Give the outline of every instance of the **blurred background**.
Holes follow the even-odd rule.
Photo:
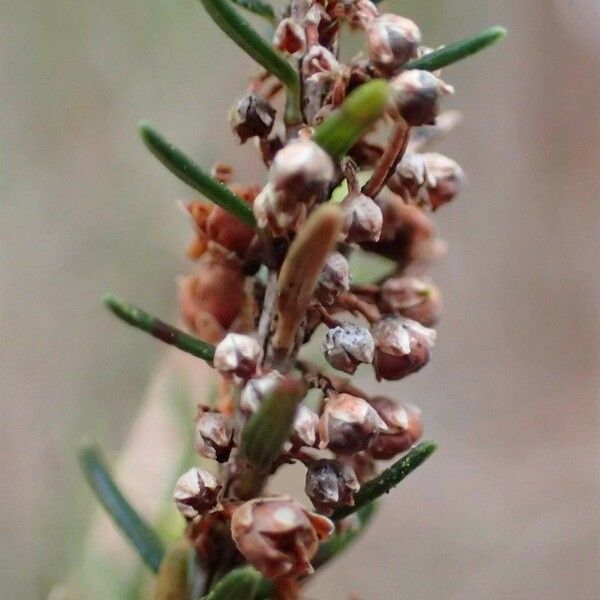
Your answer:
[[[465,117],[462,127],[438,147],[463,165],[470,181],[462,197],[435,215],[450,250],[433,274],[445,293],[445,312],[433,361],[427,370],[385,390],[424,409],[427,437],[439,440],[440,452],[387,499],[379,518],[362,541],[314,582],[312,596],[341,600],[353,592],[360,598],[461,599],[498,598],[594,600],[600,593],[598,302],[599,9],[596,0],[506,0],[502,2],[388,0],[388,9],[417,20],[430,47],[458,39],[490,25],[505,24],[510,35],[502,45],[447,69],[443,78],[458,90],[446,107],[460,107]],[[91,543],[86,533],[94,504],[76,465],[76,449],[86,436],[99,442],[111,463],[142,439],[148,448],[154,441],[139,424],[158,387],[156,369],[174,369],[163,347],[115,322],[99,305],[100,293],[109,289],[171,320],[176,315],[175,278],[190,269],[182,254],[191,230],[174,202],[193,195],[145,151],[136,134],[136,121],[145,117],[205,166],[223,158],[234,164],[241,181],[261,178],[260,164],[248,147],[238,148],[224,117],[255,66],[215,28],[194,0],[2,2],[2,48],[1,389],[2,598],[45,598],[72,570]],[[150,482],[160,469],[154,461],[145,465]],[[193,371],[202,391],[207,385],[202,371]],[[136,494],[152,504],[153,491]],[[153,431],[168,429],[160,420]]]

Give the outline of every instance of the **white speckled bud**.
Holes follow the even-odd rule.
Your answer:
[[[246,380],[254,375],[259,363],[262,358],[262,349],[256,340],[250,336],[234,333],[230,333],[216,346],[213,363],[215,368],[223,375],[231,377],[236,376]]]
[[[345,257],[340,252],[332,252],[329,256],[324,266],[319,279],[315,295],[319,301],[326,305],[330,305],[334,303],[337,296],[341,293],[349,290],[350,284],[350,271],[348,263]]]
[[[371,334],[367,329],[350,322],[344,322],[339,325],[328,330],[323,345],[325,358],[332,367],[350,374],[354,373],[360,363],[371,363],[373,359],[374,349],[374,342]]]
[[[421,32],[414,22],[406,18],[392,14],[382,14],[371,21],[366,28],[366,35],[367,51],[372,62],[383,71],[389,75],[411,59],[416,57],[419,44],[421,40]]]
[[[176,483],[174,494],[174,500],[177,507],[186,519],[191,520],[213,508],[216,504],[218,494],[221,488],[212,474],[200,468],[192,468],[180,477]]]

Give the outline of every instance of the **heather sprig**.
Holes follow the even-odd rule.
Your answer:
[[[346,375],[370,371],[377,380],[400,380],[423,369],[431,358],[441,306],[441,293],[425,272],[446,250],[431,214],[452,201],[463,187],[464,173],[456,161],[436,152],[423,152],[424,147],[459,121],[455,112],[440,113],[440,104],[455,89],[441,78],[440,69],[482,50],[507,34],[498,26],[436,50],[423,46],[421,29],[410,19],[380,11],[370,0],[293,0],[279,14],[264,0],[200,0],[211,20],[262,68],[228,113],[229,127],[242,144],[252,138],[266,169],[259,184],[235,182],[233,167],[223,162],[205,170],[146,123],[139,125],[143,142],[165,167],[202,196],[184,204],[196,234],[186,253],[196,264],[193,273],[179,280],[179,302],[183,325],[175,327],[109,294],[104,304],[124,322],[213,366],[220,389],[216,403],[198,407],[195,450],[210,465],[191,466],[178,478],[172,499],[182,516],[182,539],[166,551],[152,529],[139,517],[116,486],[94,449],[84,449],[80,461],[93,490],[151,570],[158,574],[155,598],[226,599],[301,598],[305,581],[357,539],[374,516],[378,502],[436,451],[436,442],[422,441],[423,421],[420,408],[358,388]],[[307,467],[304,500],[270,492],[270,476],[295,461]],[[353,283],[349,258],[366,253],[391,260],[396,267],[382,278],[363,276],[361,285]],[[364,35],[365,51],[345,64],[340,61],[339,43],[343,26]],[[232,4],[267,19],[274,27],[272,41],[258,34]],[[306,344],[315,337],[322,341],[324,358],[333,371],[306,361]],[[390,466],[379,466],[381,460],[395,460]]]

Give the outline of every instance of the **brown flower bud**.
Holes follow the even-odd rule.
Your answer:
[[[296,56],[300,55],[305,51],[306,45],[306,38],[304,28],[292,19],[288,17],[281,20],[274,32],[273,43],[274,47],[283,52],[292,56]]]
[[[371,404],[389,428],[387,432],[377,434],[369,447],[368,452],[372,457],[381,460],[388,460],[412,447],[421,437],[423,432],[423,427],[420,409],[410,404],[403,404],[385,397],[376,397],[371,400]]]
[[[339,252],[332,252],[329,256],[325,264],[319,279],[315,293],[316,298],[322,303],[326,305],[330,305],[334,303],[338,295],[343,292],[348,291],[350,286],[350,272],[348,263],[345,257]]]
[[[254,375],[262,358],[263,352],[258,342],[250,336],[233,333],[230,333],[216,346],[213,363],[215,368],[222,374],[229,377],[236,376],[246,380]]]
[[[311,463],[307,470],[305,482],[305,492],[317,510],[324,514],[331,514],[334,508],[341,506],[350,506],[354,504],[353,496],[360,486],[356,475],[351,467],[336,460],[322,459]]]
[[[439,153],[424,153],[422,156],[425,163],[428,177],[427,189],[429,203],[433,211],[450,201],[458,194],[464,182],[464,172],[458,163],[451,159]]]
[[[265,398],[274,391],[284,378],[280,371],[272,370],[258,377],[253,378],[248,381],[242,390],[240,397],[240,410],[247,415],[254,414],[258,409]]]
[[[283,195],[283,199],[279,201],[282,208],[299,203],[309,205],[318,197],[324,195],[334,175],[334,165],[328,154],[312,140],[296,140],[289,143],[277,153],[270,167],[269,178],[275,192]]]
[[[405,276],[387,279],[381,287],[378,302],[379,308],[385,313],[394,313],[419,322],[423,325],[430,327],[436,323],[440,317],[442,306],[441,294],[439,288],[430,282],[413,276]]]
[[[342,454],[354,454],[367,448],[375,434],[381,431],[386,431],[387,427],[371,406],[363,399],[343,392],[336,397],[328,400],[325,406],[319,425],[320,448],[329,448],[332,452]]]
[[[435,119],[439,111],[439,97],[445,95],[452,94],[455,90],[430,72],[413,69],[402,72],[391,81],[392,98],[400,114],[410,126],[417,126],[435,123]]]
[[[427,187],[428,179],[428,175],[424,158],[422,154],[408,152],[402,158],[391,177],[386,182],[387,187],[407,201],[418,200],[423,194],[424,189]]]
[[[383,223],[383,216],[380,207],[369,197],[360,193],[348,196],[341,204],[345,219],[345,225],[346,241],[349,243],[358,243],[368,241],[375,241],[379,240]]]
[[[315,446],[317,437],[317,430],[319,422],[319,416],[304,404],[300,404],[297,409],[293,425],[293,432],[291,438],[291,442],[295,445],[313,447]]]
[[[218,494],[221,488],[212,474],[202,469],[194,467],[189,470],[179,478],[176,484],[174,492],[174,500],[177,507],[186,519],[190,520],[210,510],[216,505]]]
[[[372,333],[375,343],[375,350],[373,363],[377,379],[398,380],[421,369],[429,361],[431,349],[435,341],[436,335],[435,331],[425,327],[416,321],[400,317],[386,317],[373,326]]]
[[[371,363],[373,359],[374,347],[374,342],[369,330],[350,322],[343,322],[339,325],[328,330],[323,345],[325,358],[332,367],[350,374],[354,373],[360,363]]]
[[[320,540],[327,538],[333,532],[333,525],[329,519],[306,510],[289,496],[267,498],[258,498],[248,501],[236,508],[232,515],[231,526],[232,537],[237,547],[247,561],[269,579],[288,578],[296,578],[309,574],[313,571],[310,561],[316,552]]]
[[[270,103],[260,96],[256,94],[250,93],[241,98],[231,109],[228,116],[232,129],[238,136],[242,144],[251,137],[264,138],[268,136],[272,129],[275,119],[275,110]]]
[[[421,38],[421,32],[414,22],[406,18],[392,14],[382,14],[370,22],[366,29],[366,36],[367,50],[370,58],[374,64],[387,74],[391,74],[404,64],[417,55],[417,51]]]
[[[233,441],[233,425],[232,418],[217,411],[203,410],[197,420],[196,428],[195,447],[200,456],[212,459],[222,463],[227,461],[234,444]]]

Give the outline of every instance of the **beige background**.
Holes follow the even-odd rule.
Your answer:
[[[446,71],[446,79],[458,89],[450,105],[464,109],[465,125],[441,147],[464,165],[471,183],[461,199],[438,215],[451,252],[435,273],[445,293],[446,313],[431,367],[390,390],[425,409],[427,435],[440,441],[440,452],[386,501],[382,515],[362,542],[315,583],[313,595],[338,600],[353,591],[365,598],[593,600],[599,595],[598,216],[598,4],[593,0],[534,0],[422,2],[415,0],[389,6],[419,21],[428,43],[434,46],[496,23],[507,25],[511,35],[502,47]],[[193,0],[141,0],[3,2],[2,12],[2,274],[1,391],[2,598],[43,598],[76,554],[91,509],[73,455],[85,433],[91,433],[114,459],[124,441],[162,348],[117,325],[99,307],[99,294],[109,288],[163,315],[175,314],[174,277],[188,268],[181,255],[190,230],[172,201],[190,194],[144,150],[135,133],[136,121],[146,117],[206,165],[226,157],[236,165],[242,179],[259,177],[259,162],[229,136],[224,117],[253,65],[213,27]]]

